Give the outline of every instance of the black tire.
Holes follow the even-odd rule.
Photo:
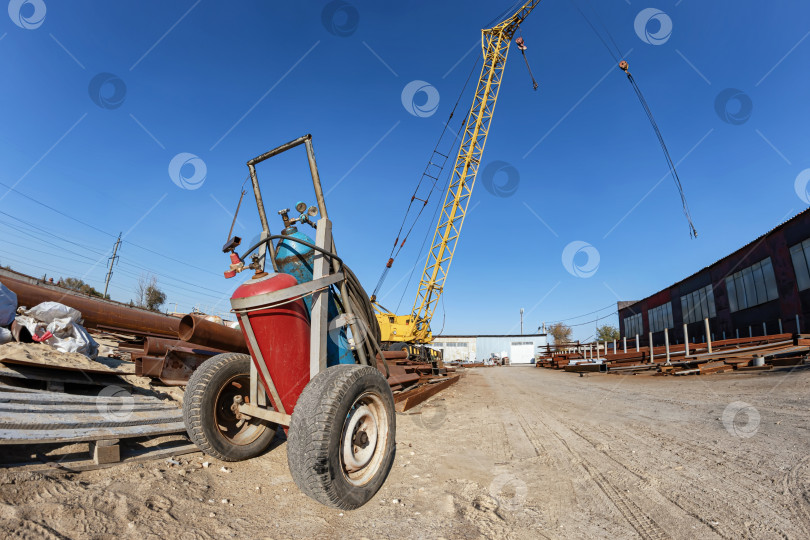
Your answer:
[[[288,434],[287,456],[292,477],[302,492],[324,505],[346,510],[358,508],[370,500],[385,482],[394,461],[396,428],[393,396],[387,382],[378,369],[369,366],[349,365],[336,365],[320,373],[305,387],[294,409]],[[344,430],[353,426],[352,445],[345,445]],[[352,470],[351,458],[357,468]],[[365,465],[360,465],[361,460],[366,460]]]
[[[277,424],[255,419],[242,423],[230,409],[235,395],[241,395],[245,402],[249,401],[249,378],[251,357],[245,354],[235,353],[224,353],[210,358],[194,371],[184,392],[183,415],[186,429],[190,438],[202,452],[224,461],[239,461],[252,458],[260,454],[269,446],[277,431]]]

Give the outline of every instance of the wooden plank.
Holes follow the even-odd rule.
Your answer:
[[[710,362],[705,364],[701,364],[699,367],[700,374],[707,374],[716,372],[724,369],[728,366],[722,361],[716,361],[714,362]]]
[[[92,374],[113,375],[135,375],[134,363],[117,368],[109,368],[100,363],[98,367],[82,367],[55,365],[51,365],[40,362],[17,358],[2,358],[0,361],[4,364],[12,364],[30,367],[34,367],[58,371],[66,371]]]
[[[0,382],[0,391],[8,392],[23,393],[36,393],[41,391],[34,389],[18,386],[10,385]]]
[[[15,429],[0,429],[0,440],[5,444],[30,444],[53,443],[66,443],[90,441],[113,438],[123,439],[121,438],[143,437],[185,432],[185,427],[182,421],[168,423],[132,426],[69,429],[37,430]]]
[[[125,399],[129,403],[167,404],[157,398],[149,396],[133,395],[128,397],[108,396],[90,396],[57,392],[40,392],[24,393],[0,391],[0,403],[20,403],[43,404],[100,403],[123,403]]]
[[[564,371],[569,372],[579,373],[588,372],[594,372],[607,371],[607,366],[604,364],[598,364],[592,363],[584,364],[580,363],[575,365],[567,365],[564,367]]]
[[[7,364],[16,364],[25,366],[42,368],[47,370],[70,371],[88,373],[125,375],[134,374],[134,366],[132,362],[119,359],[102,357],[92,360],[78,353],[63,353],[45,344],[25,344],[14,343],[0,346],[0,362]]]
[[[70,473],[102,469],[117,466],[115,465],[136,463],[195,453],[199,453],[199,449],[193,444],[188,444],[185,439],[162,444],[158,447],[132,449],[122,448],[123,458],[119,463],[96,464],[91,460],[80,460],[76,459],[34,464],[26,462],[22,463],[3,464],[3,468],[12,468],[16,471],[48,473],[52,474],[58,472]]]
[[[726,373],[734,371],[734,370],[733,366],[725,365],[718,368],[712,368],[712,370],[708,372],[703,372],[700,374],[715,374]]]
[[[727,364],[740,365],[744,365],[750,363],[752,359],[751,357],[746,357],[742,358],[727,358],[723,360]]]
[[[114,384],[126,388],[133,386],[116,375],[95,375],[81,374],[74,372],[51,370],[42,368],[28,367],[20,365],[7,366],[0,363],[0,376],[18,379],[34,380],[50,382],[55,381],[66,383],[90,385],[100,385],[104,386]]]
[[[105,464],[117,463],[121,461],[120,446],[117,439],[111,444],[112,441],[104,440],[94,441],[90,443],[90,453],[94,463],[98,465]]]
[[[15,413],[35,412],[40,413],[58,413],[63,412],[80,413],[98,411],[100,407],[112,409],[125,407],[129,410],[140,412],[141,411],[162,411],[171,413],[179,410],[177,407],[170,404],[154,403],[138,403],[109,405],[104,403],[77,403],[63,404],[0,403],[0,412]]]
[[[805,362],[805,356],[798,356],[800,357],[777,358],[771,358],[767,362],[773,366],[792,366],[803,365]]]
[[[48,412],[0,411],[0,428],[39,430],[83,428],[98,427],[114,427],[130,425],[162,424],[169,422],[182,421],[182,411],[176,409],[172,411],[161,410],[133,411],[124,406],[120,408],[106,407],[79,413],[73,412]]]
[[[428,385],[404,392],[395,396],[395,408],[397,412],[404,412],[428,399],[444,389],[456,383],[460,379],[459,375],[449,378],[445,381],[436,384]]]

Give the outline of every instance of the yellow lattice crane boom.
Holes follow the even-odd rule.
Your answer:
[[[482,30],[483,65],[452,173],[418,289],[411,315],[396,315],[381,309],[377,315],[383,341],[429,343],[432,339],[430,323],[442,294],[469,203],[493,116],[512,38],[520,25],[541,0],[530,0],[513,14],[492,28]]]

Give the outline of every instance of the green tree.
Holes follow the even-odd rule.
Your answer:
[[[165,303],[167,296],[158,286],[157,277],[153,275],[149,276],[144,274],[139,278],[136,290],[137,297],[134,303],[139,307],[154,311],[159,311],[160,307]]]
[[[562,323],[556,323],[549,326],[547,332],[554,338],[554,345],[557,347],[564,346],[571,342],[571,337],[573,332],[572,328]]]
[[[620,334],[619,329],[613,326],[609,325],[603,325],[597,327],[596,339],[599,341],[611,341],[620,339]]]
[[[103,294],[82,280],[78,278],[69,277],[62,280],[62,285],[66,288],[80,292],[87,295],[103,298]]]

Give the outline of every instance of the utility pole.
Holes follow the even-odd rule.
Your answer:
[[[520,308],[520,332],[522,336],[523,334],[523,322],[524,308]]]
[[[118,261],[117,251],[120,245],[121,241],[121,234],[120,232],[115,244],[112,255],[109,259],[110,260],[108,271],[105,282],[105,286],[103,295],[106,299],[110,280],[111,280],[113,265]]]

